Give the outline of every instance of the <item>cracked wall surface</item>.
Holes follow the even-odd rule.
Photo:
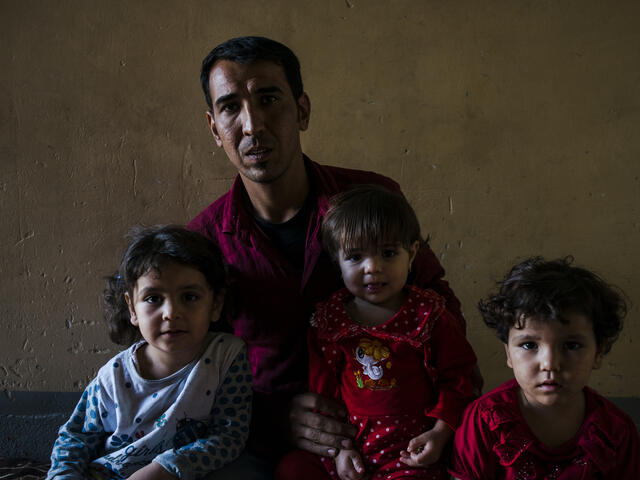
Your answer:
[[[118,347],[110,344],[100,310],[104,276],[114,271],[125,244],[124,233],[134,224],[185,223],[228,188],[236,172],[208,133],[198,71],[202,59],[215,44],[243,33],[265,35],[288,44],[300,57],[304,84],[312,103],[311,128],[302,135],[305,153],[321,163],[378,171],[397,180],[412,203],[461,303],[488,388],[510,377],[501,345],[483,325],[474,306],[517,259],[537,253],[552,258],[571,255],[626,291],[633,303],[624,332],[591,383],[605,395],[640,397],[640,371],[634,356],[640,337],[640,135],[640,38],[638,2],[570,1],[459,2],[362,0],[290,1],[241,0],[129,2],[41,1],[0,2],[0,48],[3,72],[0,76],[0,203],[4,222],[0,234],[0,391],[79,391]]]

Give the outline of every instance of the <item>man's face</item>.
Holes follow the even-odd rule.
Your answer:
[[[305,93],[295,100],[282,67],[272,61],[256,61],[245,65],[227,60],[220,60],[214,64],[209,77],[209,83],[213,105],[213,113],[206,113],[209,125],[218,146],[224,149],[229,159],[245,179],[258,183],[271,183],[282,177],[295,162],[303,160],[299,132],[307,129],[310,111],[309,99]]]

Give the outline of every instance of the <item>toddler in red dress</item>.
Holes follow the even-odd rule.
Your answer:
[[[470,405],[455,436],[453,460],[450,472],[456,479],[466,480],[501,479],[640,479],[640,444],[636,427],[630,418],[612,403],[586,386],[592,370],[598,367],[621,330],[626,308],[622,296],[591,272],[571,265],[572,258],[549,262],[537,257],[515,265],[502,283],[499,292],[478,304],[485,323],[495,330],[505,346],[508,367],[513,369],[515,378],[481,397]]]
[[[350,421],[358,430],[353,449],[343,449],[333,458],[320,457],[328,478],[345,480],[372,479],[448,479],[442,456],[460,420],[463,410],[473,397],[470,377],[477,358],[454,317],[446,310],[444,299],[431,290],[423,290],[406,284],[412,262],[421,243],[420,228],[414,211],[403,197],[376,186],[361,186],[335,196],[322,226],[324,246],[339,265],[346,288],[337,292],[326,302],[318,304],[309,333],[309,390],[344,403]],[[289,457],[303,455],[312,458],[307,452],[292,452]]]

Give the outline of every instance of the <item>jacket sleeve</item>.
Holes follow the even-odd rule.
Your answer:
[[[461,311],[461,305],[447,281],[444,280],[445,271],[439,262],[431,248],[425,243],[419,250],[413,263],[413,267],[408,280],[409,283],[423,289],[431,289],[440,295],[445,298],[447,310],[451,313],[457,322],[462,333],[466,334],[466,322]]]
[[[431,377],[438,392],[438,399],[436,404],[427,408],[425,414],[442,420],[454,430],[458,427],[463,411],[473,398],[473,392],[471,380],[471,373],[476,363],[476,357],[471,346],[460,330],[453,316],[446,311],[437,319],[433,328],[431,337],[425,346],[425,360]]]
[[[182,479],[194,479],[201,478],[235,460],[243,450],[248,436],[252,402],[251,371],[245,345],[244,345],[229,367],[218,389],[207,426],[206,435],[182,446],[166,451],[153,459],[167,470]]]
[[[308,330],[309,370],[309,390],[325,397],[330,398],[342,403],[340,387],[340,366],[343,364],[338,347],[334,344],[322,339],[318,338],[318,329],[312,326]]]
[[[108,433],[105,432],[101,421],[102,415],[99,398],[99,388],[97,380],[93,380],[86,388],[67,423],[60,427],[57,439],[54,444],[51,456],[51,466],[46,479],[84,479],[88,477],[89,463],[99,456],[99,452],[103,449]]]

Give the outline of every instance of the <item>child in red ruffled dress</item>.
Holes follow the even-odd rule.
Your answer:
[[[309,339],[310,368],[309,385],[311,390],[345,404],[350,421],[358,430],[353,449],[341,449],[334,458],[316,457],[306,452],[292,452],[281,463],[276,478],[314,478],[322,468],[314,468],[309,462],[323,462],[325,478],[351,480],[367,478],[440,479],[450,478],[446,472],[446,451],[465,407],[473,398],[470,376],[477,360],[458,323],[446,309],[444,299],[431,290],[422,290],[406,284],[412,262],[421,243],[420,226],[414,211],[403,197],[376,186],[360,186],[334,197],[322,225],[324,245],[340,267],[345,287],[319,306],[312,318]],[[295,472],[296,456],[299,464],[305,472]]]
[[[626,308],[622,295],[591,272],[572,265],[572,257],[550,262],[536,256],[514,266],[501,284],[500,291],[479,304],[484,321],[504,343],[508,366],[513,369],[515,378],[481,397],[468,407],[462,424],[456,432],[452,465],[450,471],[454,478],[462,480],[543,479],[565,480],[580,479],[640,479],[640,443],[637,430],[632,420],[612,403],[586,386],[592,370],[598,368],[620,332]]]

